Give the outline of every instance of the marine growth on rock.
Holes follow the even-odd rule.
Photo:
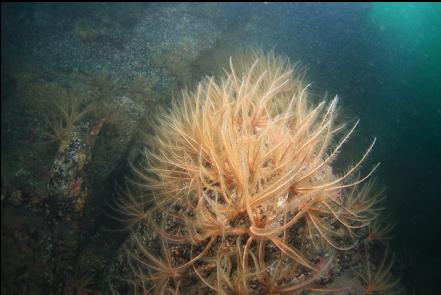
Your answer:
[[[373,182],[368,179],[379,164],[361,174],[360,169],[374,145],[375,139],[346,169],[335,169],[335,160],[343,146],[353,134],[359,122],[340,122],[337,113],[338,96],[329,101],[315,102],[305,81],[304,68],[272,53],[248,52],[232,58],[220,77],[207,77],[191,92],[186,90],[172,105],[171,109],[158,115],[152,127],[153,133],[147,136],[141,163],[133,165],[132,190],[123,195],[118,210],[132,233],[125,245],[124,265],[127,271],[126,285],[134,292],[159,294],[289,294],[309,290],[332,290],[327,285],[342,268],[342,254],[358,246],[367,232],[367,228],[379,215],[378,203],[382,198],[381,193],[376,193]],[[113,282],[112,288],[117,294],[120,284]]]

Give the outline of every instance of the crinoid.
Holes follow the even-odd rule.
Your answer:
[[[374,172],[378,164],[360,178],[357,173],[373,147],[375,140],[353,165],[340,174],[335,173],[331,164],[357,127],[358,121],[350,126],[336,123],[338,97],[313,105],[304,78],[304,70],[297,65],[291,65],[288,59],[269,54],[252,53],[230,61],[228,69],[218,81],[209,76],[199,84],[194,92],[183,92],[182,99],[173,103],[171,110],[158,116],[153,127],[154,135],[148,138],[144,152],[144,163],[134,166],[134,182],[151,192],[153,204],[148,213],[150,217],[138,226],[127,249],[131,267],[141,285],[156,294],[165,294],[171,289],[187,293],[198,280],[201,287],[191,291],[205,293],[209,290],[222,294],[289,294],[308,289],[321,289],[332,271],[335,259],[326,259],[354,246],[358,243],[359,229],[367,226],[378,214],[377,204],[381,195],[372,193],[372,185],[358,186]],[[140,242],[143,233],[149,233],[148,242]]]
[[[391,271],[394,261],[395,256],[388,257],[389,250],[389,246],[387,246],[383,257],[377,265],[372,263],[367,251],[366,252],[366,263],[361,267],[355,271],[361,280],[364,288],[363,293],[367,295],[382,294],[386,295],[401,294],[402,291],[399,287],[399,278],[394,277]]]
[[[95,106],[93,103],[84,106],[84,101],[82,97],[76,94],[70,89],[59,88],[57,93],[46,99],[46,105],[48,116],[47,122],[51,130],[47,134],[50,139],[48,142],[61,142],[66,139],[80,119],[93,110]]]
[[[144,194],[137,192],[133,192],[128,185],[124,190],[118,186],[117,186],[116,190],[118,191],[117,196],[118,197],[111,201],[104,200],[106,206],[102,213],[108,216],[113,220],[117,222],[120,226],[119,230],[124,231],[129,231],[136,227],[150,217],[148,208],[151,203],[146,199]]]
[[[390,240],[393,239],[392,231],[396,225],[396,224],[391,223],[387,223],[383,224],[377,219],[371,223],[368,227],[368,235],[366,239],[368,243],[377,242],[375,241],[385,242]]]

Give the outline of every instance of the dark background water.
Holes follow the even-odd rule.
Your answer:
[[[134,71],[145,72],[155,68],[154,57],[158,50],[165,48],[173,54],[174,43],[188,46],[177,48],[182,57],[195,55],[189,64],[194,67],[190,84],[203,75],[199,70],[205,68],[196,61],[206,59],[207,53],[244,47],[274,48],[275,52],[287,55],[293,60],[299,60],[309,67],[309,77],[317,94],[340,95],[344,115],[350,118],[361,118],[359,131],[344,152],[355,156],[360,154],[375,136],[378,140],[368,166],[377,161],[383,162],[376,174],[380,184],[387,187],[387,212],[393,222],[397,223],[394,233],[394,248],[413,258],[413,263],[405,272],[406,284],[413,287],[416,294],[429,294],[439,286],[441,258],[441,68],[441,5],[436,3],[402,3],[376,4],[166,4],[116,4],[12,5],[2,4],[2,69],[12,53],[25,52],[47,72],[91,71],[91,69],[104,68],[113,73],[132,75]],[[100,22],[113,33],[75,31],[76,37],[87,43],[72,42],[66,28],[79,28],[71,24],[81,18],[81,24],[96,21],[97,15],[110,14],[110,20]],[[171,69],[162,73],[163,65],[149,74],[160,77],[155,89],[158,93],[169,87],[168,76],[178,75]],[[2,160],[5,149],[3,139],[11,135],[5,131],[2,123]],[[2,88],[2,117],[4,114],[4,92]],[[181,40],[187,34],[189,40]],[[147,65],[139,63],[142,58]]]
[[[412,255],[414,260],[407,274],[414,285],[417,294],[431,294],[435,288],[434,284],[441,276],[438,266],[441,262],[441,233],[439,215],[441,208],[441,42],[441,8],[439,4],[408,4],[335,5],[304,7],[301,17],[307,27],[297,39],[304,41],[301,52],[302,58],[310,64],[313,78],[331,93],[337,93],[342,96],[345,105],[361,118],[360,142],[377,135],[379,141],[371,158],[379,159],[383,163],[376,175],[387,188],[387,211],[397,224],[394,243],[396,247]],[[291,15],[300,15],[293,11]]]
[[[438,288],[433,284],[441,278],[439,266],[441,262],[441,222],[439,218],[441,205],[441,4],[394,4],[332,4],[286,5],[274,8],[269,14],[280,15],[275,22],[267,21],[277,36],[277,48],[301,59],[310,66],[310,72],[314,82],[332,94],[336,93],[342,97],[344,108],[362,120],[355,146],[359,149],[374,136],[378,137],[378,143],[371,157],[383,163],[376,174],[382,185],[387,187],[387,212],[397,225],[394,234],[394,246],[413,256],[413,264],[406,274],[415,288],[416,294],[430,294]]]

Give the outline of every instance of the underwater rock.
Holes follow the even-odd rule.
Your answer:
[[[87,181],[87,170],[91,160],[92,151],[97,137],[105,121],[104,119],[93,122],[86,122],[79,124],[60,142],[60,146],[53,163],[50,174],[50,179],[47,186],[47,194],[42,196],[34,196],[23,191],[6,192],[3,199],[2,191],[2,207],[4,202],[11,205],[37,213],[44,222],[44,226],[36,230],[35,234],[42,243],[42,251],[40,260],[44,261],[46,271],[44,284],[49,284],[53,294],[60,294],[72,288],[70,279],[73,274],[77,250],[84,234],[81,230],[83,222],[85,208],[90,196],[89,187]]]

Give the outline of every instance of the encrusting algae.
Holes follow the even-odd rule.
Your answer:
[[[183,91],[182,100],[174,102],[170,111],[161,113],[153,124],[153,135],[146,138],[142,164],[133,166],[134,176],[131,180],[136,190],[145,189],[147,194],[128,192],[117,209],[121,220],[126,220],[131,232],[129,240],[125,244],[126,258],[125,264],[131,275],[125,282],[132,293],[159,294],[280,294],[293,294],[303,291],[323,291],[342,292],[346,286],[331,289],[325,285],[343,268],[340,257],[355,247],[363,247],[361,240],[365,238],[370,224],[379,216],[382,194],[374,192],[372,181],[367,181],[379,164],[360,176],[359,169],[374,146],[375,138],[363,154],[341,174],[334,172],[333,162],[358,125],[358,121],[351,125],[337,123],[337,96],[329,102],[312,103],[308,86],[304,80],[304,69],[273,53],[265,54],[253,52],[231,60],[221,79],[206,77],[193,92]],[[114,281],[112,289],[116,294],[120,288]]]

